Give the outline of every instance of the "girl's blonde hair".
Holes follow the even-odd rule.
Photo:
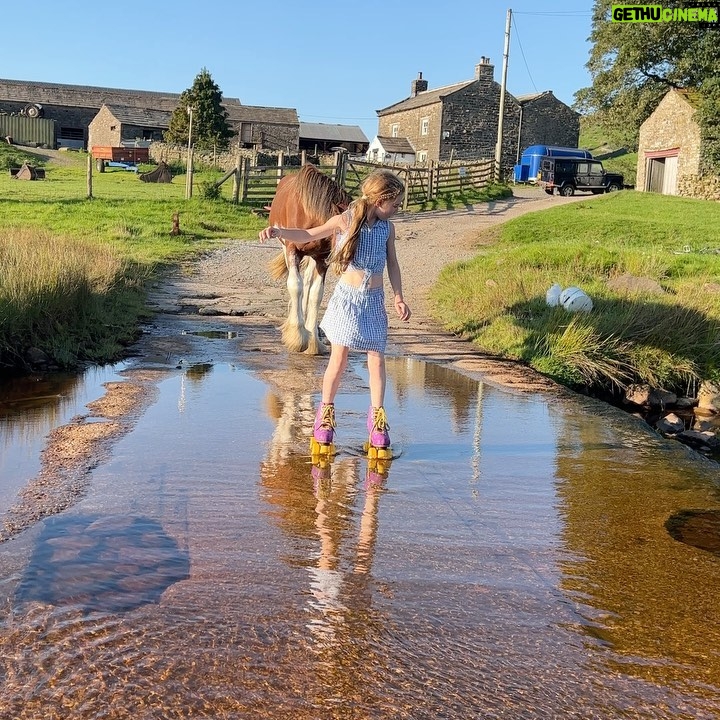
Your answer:
[[[350,204],[348,211],[350,220],[346,241],[333,254],[331,259],[338,275],[344,272],[352,260],[359,240],[361,228],[366,219],[368,210],[378,202],[396,199],[404,194],[405,188],[399,177],[389,170],[376,170],[366,178],[361,187],[362,196]]]

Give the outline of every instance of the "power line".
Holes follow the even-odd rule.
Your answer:
[[[513,26],[515,29],[515,34],[520,51],[531,83],[536,93],[538,91],[531,73],[520,41],[519,32],[515,18],[513,16],[512,20]]]

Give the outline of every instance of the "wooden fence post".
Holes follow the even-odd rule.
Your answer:
[[[408,168],[399,172],[404,173],[405,177],[404,183],[405,185],[405,192],[403,200],[403,210],[406,211],[408,206],[408,202],[410,191],[410,184],[409,186],[410,178],[410,174]]]
[[[241,188],[241,200],[243,203],[247,201],[248,193],[248,182],[249,168],[248,170],[249,159],[243,156],[241,166],[241,180],[240,184]]]
[[[241,178],[242,156],[240,152],[238,152],[233,183],[232,203],[237,205],[239,201],[240,184]]]
[[[283,151],[279,151],[278,155],[278,159],[277,166],[278,164],[277,177],[277,185],[280,181],[282,179],[283,173],[284,155]]]
[[[93,199],[92,167],[93,163],[92,153],[88,153],[87,174],[87,199]]]
[[[307,151],[302,149],[301,154],[301,166],[303,166],[307,164]]]

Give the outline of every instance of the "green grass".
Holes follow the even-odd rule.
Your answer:
[[[520,217],[502,226],[498,241],[481,249],[473,260],[445,269],[433,291],[432,299],[435,315],[449,330],[466,336],[490,353],[520,359],[569,386],[588,386],[611,391],[635,381],[685,390],[699,380],[717,376],[720,365],[720,204],[630,191],[599,197]],[[592,297],[595,309],[589,314],[570,314],[545,302],[545,292],[556,281],[563,287],[578,285]],[[612,290],[609,281],[622,276],[652,279],[665,291],[661,294]]]
[[[83,361],[106,361],[116,359],[136,334],[139,321],[145,316],[144,289],[147,279],[167,264],[203,252],[222,242],[255,239],[266,221],[246,208],[228,202],[231,189],[226,187],[219,200],[204,200],[200,188],[221,176],[220,171],[197,172],[194,198],[186,201],[184,175],[167,184],[142,183],[134,173],[116,169],[93,174],[93,199],[87,199],[87,154],[70,153],[64,165],[46,162],[46,180],[25,181],[12,178],[8,172],[0,173],[0,317],[0,366],[23,367],[30,347],[40,349],[59,367],[71,367]],[[26,161],[41,167],[38,156],[10,146],[0,146],[0,166],[14,167]],[[181,235],[171,235],[173,213],[179,213]]]

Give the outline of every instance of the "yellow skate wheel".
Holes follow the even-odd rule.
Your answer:
[[[378,457],[378,449],[375,447],[370,445],[367,450],[368,458],[372,459]]]
[[[378,459],[382,459],[387,460],[392,458],[392,452],[390,448],[377,448],[376,450]]]

